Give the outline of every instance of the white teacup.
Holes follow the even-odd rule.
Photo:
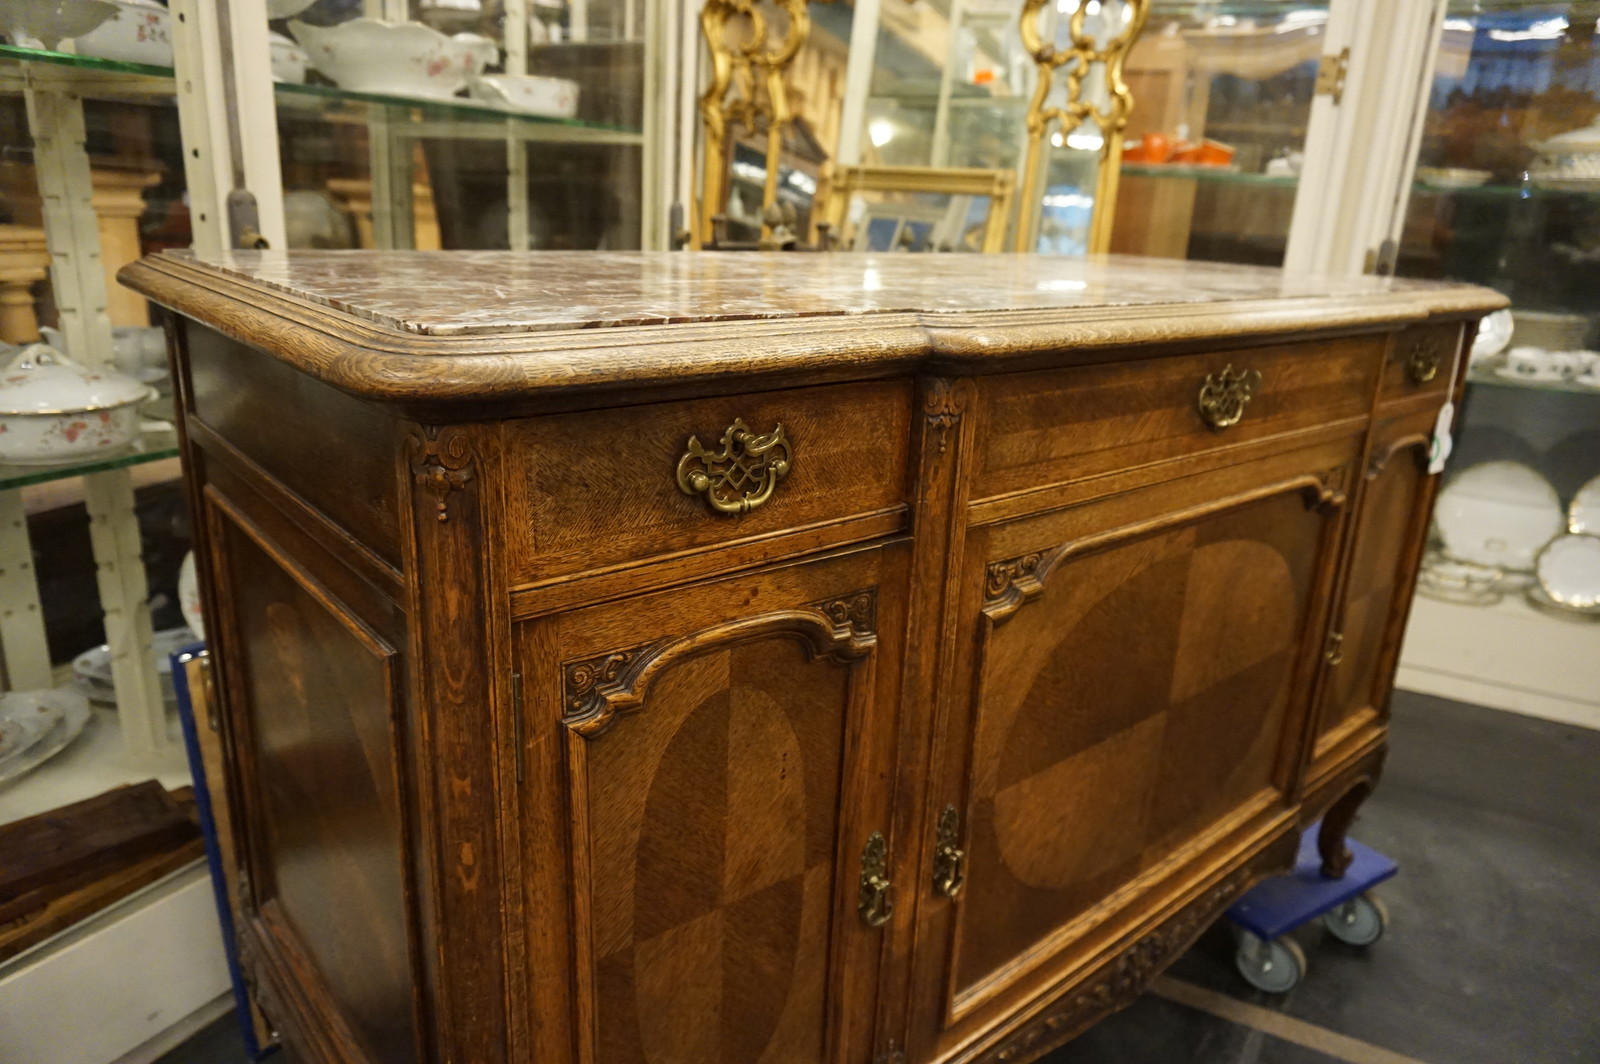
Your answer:
[[[1557,380],[1567,375],[1556,360],[1557,352],[1552,352],[1542,348],[1524,346],[1512,348],[1507,354],[1507,367],[1513,375],[1532,380]]]

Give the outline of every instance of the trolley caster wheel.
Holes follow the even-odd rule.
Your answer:
[[[1298,943],[1288,938],[1263,940],[1247,932],[1241,935],[1241,942],[1235,957],[1236,967],[1245,980],[1257,989],[1270,993],[1286,993],[1297,985],[1307,969],[1306,957]]]
[[[1327,912],[1323,917],[1323,922],[1328,932],[1338,940],[1352,946],[1365,947],[1377,942],[1383,935],[1388,922],[1388,912],[1381,900],[1373,895],[1366,893],[1356,896]]]

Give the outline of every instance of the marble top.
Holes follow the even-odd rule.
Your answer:
[[[1379,277],[1331,278],[1292,276],[1275,269],[1125,256],[1084,259],[1027,255],[686,252],[300,251],[233,251],[200,261],[183,251],[166,254],[238,279],[407,333],[440,337],[709,322],[908,312],[933,316],[982,312],[1185,305],[1283,299],[1303,302],[1424,293],[1456,286]]]

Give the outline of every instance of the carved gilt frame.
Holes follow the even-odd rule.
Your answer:
[[[981,251],[990,253],[1003,251],[1005,233],[1015,189],[1015,174],[1009,171],[974,168],[943,168],[896,166],[857,166],[835,167],[818,197],[814,216],[829,226],[830,232],[843,237],[843,225],[852,195],[859,192],[897,192],[984,196],[989,200]]]

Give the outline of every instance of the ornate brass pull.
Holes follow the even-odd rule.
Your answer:
[[[1336,667],[1342,663],[1344,659],[1342,646],[1344,635],[1340,632],[1330,632],[1328,636],[1325,651],[1325,659],[1330,666]]]
[[[946,898],[954,898],[961,890],[965,880],[964,862],[965,853],[957,844],[959,840],[959,817],[956,809],[952,804],[944,809],[937,826],[933,873],[933,883],[935,891]]]
[[[756,434],[740,419],[735,419],[722,435],[718,452],[707,451],[700,443],[697,436],[690,436],[686,451],[678,463],[676,477],[679,488],[686,494],[703,494],[711,507],[720,513],[742,514],[760,507],[772,496],[778,482],[788,474],[792,465],[791,449],[780,424],[769,434]]]
[[[864,923],[871,927],[880,927],[891,918],[893,911],[892,885],[887,875],[887,844],[882,832],[874,832],[869,838],[862,852],[862,864],[858,900],[858,912]]]
[[[1440,350],[1427,336],[1417,336],[1409,342],[1405,355],[1405,366],[1408,379],[1414,384],[1420,385],[1431,381],[1437,374],[1441,359]]]
[[[1230,364],[1221,371],[1207,375],[1198,394],[1198,409],[1202,418],[1212,429],[1219,430],[1233,425],[1241,419],[1245,406],[1261,383],[1261,374],[1256,370],[1235,371]]]

